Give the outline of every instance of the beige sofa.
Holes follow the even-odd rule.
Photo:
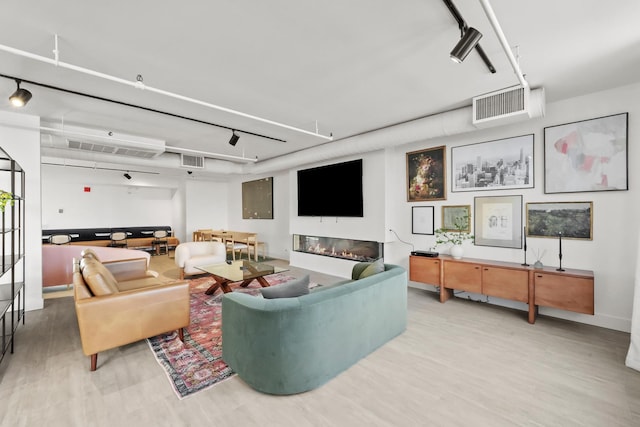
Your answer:
[[[182,243],[177,246],[175,252],[175,263],[180,269],[180,278],[184,279],[185,275],[203,274],[204,272],[196,267],[199,266],[223,263],[226,261],[226,247],[224,243],[212,241],[210,242],[192,242]]]
[[[104,247],[95,247],[75,245],[56,245],[46,244],[42,246],[42,265],[43,287],[65,285],[71,284],[73,279],[73,258],[80,259],[84,250],[91,249],[103,262],[145,258],[148,268],[150,260],[150,254],[144,251],[131,249]]]
[[[147,260],[143,258],[106,262],[102,263],[92,250],[85,250],[80,262],[73,261],[74,267],[73,279],[75,306],[84,355],[91,356],[91,372],[97,369],[97,356],[99,352],[172,331],[177,330],[181,339],[183,338],[183,328],[188,326],[190,321],[190,301],[188,281],[167,281],[159,279],[147,269]]]

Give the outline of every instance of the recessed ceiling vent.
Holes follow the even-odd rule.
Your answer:
[[[478,96],[473,98],[473,125],[480,127],[486,124],[496,125],[495,121],[508,122],[532,117],[531,110],[532,110],[531,99],[531,92],[529,87],[515,86]],[[538,100],[544,112],[544,97]]]
[[[183,167],[194,168],[204,168],[204,157],[202,156],[197,156],[181,154],[181,166]]]
[[[55,148],[68,149],[120,156],[124,156],[148,159],[154,158],[165,152],[165,141],[156,139],[125,134],[121,134],[113,131],[85,128],[74,126],[60,126],[43,122],[41,127],[42,135],[48,135],[49,139],[40,139]]]
[[[121,155],[149,159],[156,157],[161,152],[132,148],[115,146],[96,142],[67,139],[68,147],[70,149],[97,152],[107,154]]]

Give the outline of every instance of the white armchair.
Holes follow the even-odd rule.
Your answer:
[[[196,268],[196,266],[202,266],[210,264],[223,263],[226,261],[226,248],[224,243],[212,241],[213,242],[188,242],[179,244],[175,251],[175,263],[180,269],[180,278],[183,279],[185,275],[203,274],[204,272]]]

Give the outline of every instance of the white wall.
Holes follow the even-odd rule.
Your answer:
[[[563,240],[563,267],[591,270],[595,273],[595,316],[590,316],[542,307],[540,313],[629,332],[632,306],[634,265],[637,249],[640,177],[634,167],[640,156],[635,148],[640,129],[640,106],[637,101],[640,94],[640,83],[547,105],[546,117],[508,126],[402,146],[395,149],[395,159],[386,175],[394,182],[395,191],[391,192],[387,200],[388,205],[395,206],[399,216],[390,227],[397,231],[401,239],[412,243],[416,249],[426,249],[435,244],[435,236],[411,235],[411,206],[435,206],[435,228],[441,225],[441,206],[463,204],[474,205],[474,197],[523,194],[523,214],[527,202],[593,201],[593,241]],[[531,189],[484,191],[448,193],[446,201],[427,203],[407,203],[406,198],[406,152],[447,144],[447,158],[450,159],[451,147],[500,139],[533,132],[535,139],[535,188]],[[629,191],[567,193],[561,194],[544,194],[544,166],[543,127],[615,114],[629,111]],[[480,246],[465,244],[465,257],[508,261],[522,263],[523,250]],[[528,238],[528,261],[535,261],[534,250],[547,250],[542,260],[544,265],[558,266],[558,243],[556,239]],[[385,249],[386,260],[408,267],[408,258],[411,247],[396,241],[387,245]],[[524,305],[492,298],[492,302],[523,309]],[[447,165],[447,182],[451,180],[450,161]],[[442,246],[437,249],[447,254],[449,248]],[[411,282],[418,287],[423,285]]]
[[[149,178],[144,182],[134,174],[131,180],[124,178],[121,172],[46,165],[42,165],[42,229],[112,227],[159,225],[172,225],[172,199],[175,189],[149,186]],[[85,186],[91,190],[85,191]]]
[[[191,241],[193,231],[200,229],[229,229],[228,222],[228,213],[229,184],[225,182],[197,181],[186,181],[186,195],[185,199],[186,207],[186,241]]]
[[[25,189],[25,259],[20,262],[25,262],[26,272],[25,281],[26,311],[43,308],[42,287],[41,217],[40,162],[40,134],[37,128],[41,125],[38,117],[14,113],[0,112],[0,145],[12,158],[18,162],[25,172],[26,176]]]

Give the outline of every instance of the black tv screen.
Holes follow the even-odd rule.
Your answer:
[[[362,159],[308,169],[297,171],[298,195],[298,216],[325,216],[348,217],[363,217],[363,206]]]

